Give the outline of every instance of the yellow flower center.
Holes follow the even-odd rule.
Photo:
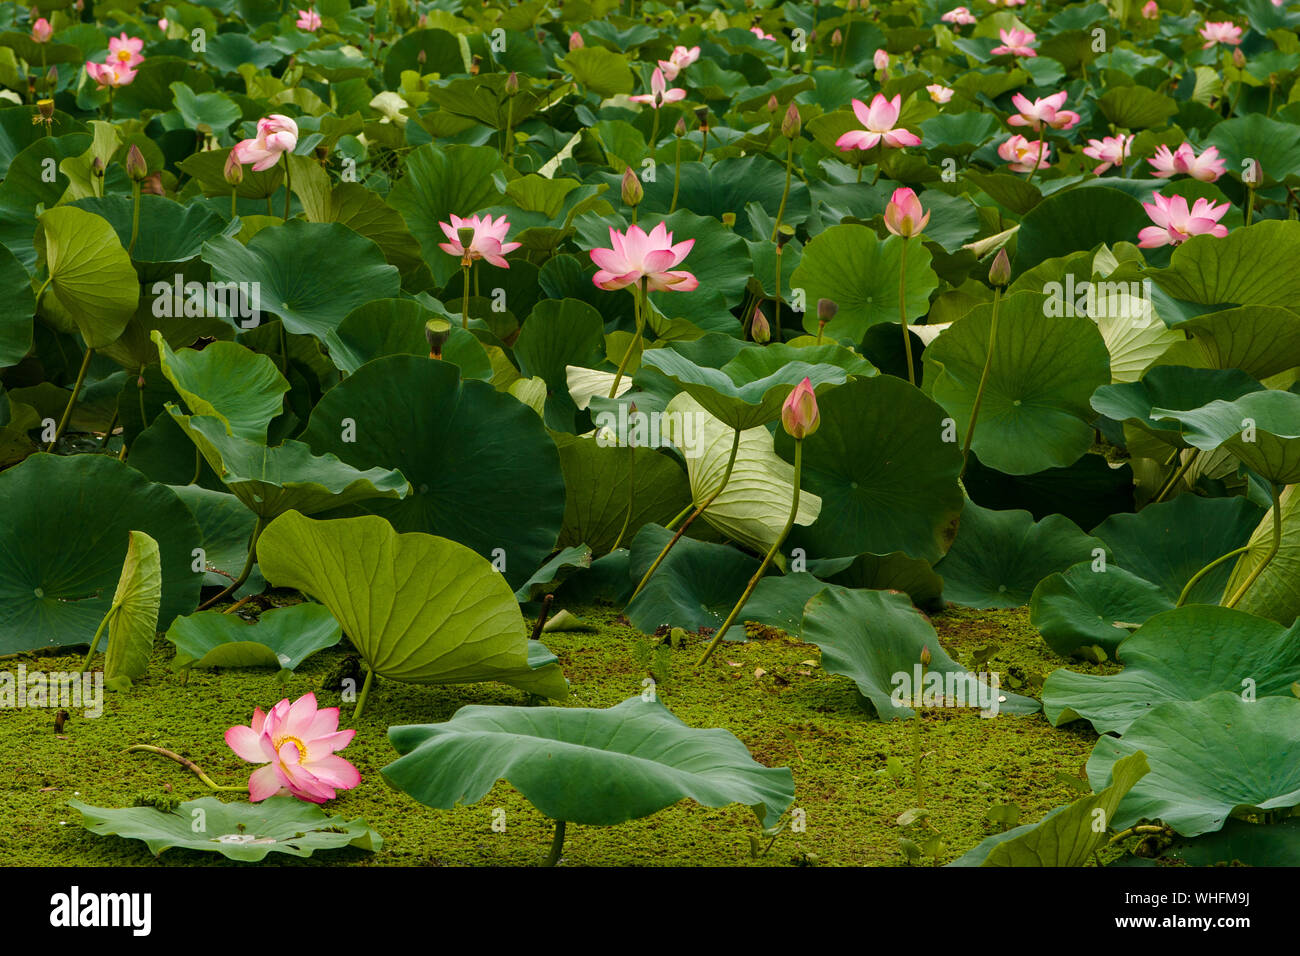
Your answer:
[[[278,754],[285,743],[292,743],[296,747],[298,756],[298,764],[303,763],[307,755],[307,749],[305,745],[299,738],[292,736],[284,736],[276,739],[276,749]]]
[[[122,62],[126,62],[131,59],[131,55],[130,51],[125,49],[117,51],[116,58]]]

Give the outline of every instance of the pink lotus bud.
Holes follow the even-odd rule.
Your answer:
[[[995,257],[989,273],[989,283],[995,286],[1005,286],[1009,283],[1011,275],[1011,268],[1005,247],[1000,249]]]
[[[159,29],[165,33],[168,30],[169,22],[166,18],[160,18],[157,25]]]
[[[31,38],[37,43],[43,44],[48,42],[52,36],[53,32],[52,26],[47,19],[42,17],[36,20],[32,27],[31,34]]]
[[[753,315],[751,326],[751,336],[754,341],[760,344],[766,344],[771,338],[771,330],[769,322],[760,307],[756,306]]]
[[[774,113],[779,109],[779,101],[773,93],[767,102],[767,111]]]
[[[98,178],[103,178],[105,174],[105,165],[102,159],[98,155],[92,160],[91,169],[93,175]]]
[[[928,645],[924,645],[920,654],[920,662],[923,667],[927,667],[930,665],[932,658]]]
[[[631,167],[627,167],[623,175],[621,185],[623,203],[634,208],[644,199],[644,191],[638,176],[633,171]]]
[[[887,70],[890,62],[890,58],[888,52],[883,49],[877,49],[873,56],[873,64],[876,69],[882,71]]]
[[[232,149],[227,158],[223,171],[223,175],[227,183],[232,186],[237,186],[241,184],[243,179],[242,165],[239,160],[238,150]]]
[[[585,43],[580,33],[575,31],[570,34],[569,41],[569,50],[572,51],[585,47]]]
[[[918,198],[912,189],[903,187],[894,191],[884,215],[884,220],[887,230],[897,236],[910,237],[916,235],[922,231],[929,220],[930,213],[924,210]]]
[[[140,182],[148,176],[148,165],[140,150],[135,144],[131,144],[127,152],[125,165],[129,178],[136,182]]]
[[[684,136],[686,132],[686,125],[683,117],[679,117],[674,126],[674,135],[678,137]]]
[[[784,404],[781,413],[782,424],[787,433],[797,440],[801,440],[815,433],[821,423],[815,393],[809,378],[805,377],[791,392]]]
[[[786,138],[792,140],[798,137],[801,131],[801,118],[797,106],[792,100],[788,107],[782,123],[781,130],[782,135]]]
[[[834,318],[838,311],[838,304],[829,298],[819,298],[817,306],[817,312],[819,320],[823,323],[828,323]]]
[[[1234,47],[1232,54],[1232,59],[1233,63],[1238,69],[1242,69],[1246,64],[1246,58],[1240,47]]]
[[[508,76],[504,85],[504,90],[507,96],[515,96],[519,91],[520,86],[518,77],[516,72],[512,71]]]
[[[1159,6],[1156,0],[1149,0],[1142,8],[1141,13],[1144,18],[1149,19],[1158,19],[1160,16]]]
[[[837,47],[843,44],[843,36],[841,31],[838,28],[833,31],[831,39],[831,47]]]

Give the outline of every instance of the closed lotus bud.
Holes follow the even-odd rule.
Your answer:
[[[58,72],[56,67],[51,66],[47,72],[45,78],[45,85],[47,89],[54,90],[58,81]]]
[[[858,0],[847,0],[846,9],[849,13],[857,10],[859,6]]]
[[[569,50],[572,51],[585,47],[585,42],[579,32],[575,31],[569,35]]]
[[[828,323],[834,318],[838,311],[838,306],[834,301],[828,298],[819,298],[817,305],[817,312],[819,320],[824,323]]]
[[[686,125],[683,117],[679,117],[674,127],[674,135],[678,137],[684,136],[686,132]]]
[[[427,53],[425,49],[420,49],[417,54],[417,63],[422,66],[427,62]]]
[[[31,38],[36,42],[41,44],[48,43],[53,33],[52,25],[44,18],[37,18],[34,23],[31,32]]]
[[[236,153],[233,149],[228,156],[223,170],[223,174],[226,182],[232,186],[237,186],[241,184],[243,179],[242,165],[239,161]]]
[[[833,31],[831,38],[831,47],[837,47],[843,44],[843,36],[841,31],[838,28]]]
[[[1002,287],[1009,283],[1011,275],[1011,268],[1005,248],[1001,248],[995,257],[989,273],[989,283],[995,286]]]
[[[873,56],[873,65],[877,70],[884,71],[888,69],[889,63],[889,55],[887,51],[883,49],[877,49]]]
[[[1232,54],[1232,58],[1234,65],[1239,69],[1244,68],[1246,62],[1246,58],[1240,47],[1234,47]]]
[[[93,160],[91,168],[93,175],[99,178],[103,178],[105,174],[105,168],[103,160],[100,157],[96,156]]]
[[[751,336],[754,341],[760,344],[765,344],[771,340],[771,330],[769,322],[760,307],[756,306],[753,315],[751,326]]]
[[[924,210],[914,191],[909,188],[902,187],[894,191],[884,214],[884,223],[890,233],[907,238],[920,233],[929,221],[930,213]]]
[[[644,196],[644,191],[638,176],[633,171],[631,167],[627,167],[623,175],[621,185],[623,203],[631,207],[635,207],[641,202]]]
[[[819,411],[814,390],[809,378],[805,377],[791,392],[782,407],[781,414],[782,425],[788,434],[797,440],[801,440],[815,433],[820,425]]]
[[[779,102],[774,94],[769,97],[766,106],[768,111],[774,113],[779,107]]]
[[[516,72],[512,71],[507,77],[504,88],[506,95],[511,96],[516,95],[519,91],[520,86],[518,77]]]
[[[799,137],[801,130],[801,119],[797,106],[792,100],[788,107],[782,122],[781,131],[782,135],[786,138],[792,140]]]
[[[148,175],[148,165],[140,150],[135,144],[131,144],[127,152],[125,165],[129,178],[135,182],[142,182]]]
[[[932,656],[927,643],[927,645],[923,645],[920,655],[920,662],[923,667],[928,667],[932,660]]]

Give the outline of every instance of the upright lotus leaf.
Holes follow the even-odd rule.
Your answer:
[[[184,802],[168,813],[151,806],[102,809],[74,799],[67,803],[82,814],[84,827],[94,833],[144,841],[155,856],[170,848],[215,852],[235,861],[258,862],[272,852],[309,858],[315,851],[351,847],[377,852],[382,848],[382,838],[362,819],[346,820],[341,816],[329,816],[319,807],[290,796],[274,796],[256,804],[240,801],[225,803],[212,796]],[[201,818],[204,826],[196,832],[193,823]]]
[[[226,587],[237,577],[246,559],[249,543],[258,518],[245,507],[238,497],[228,492],[191,484],[170,486],[177,496],[189,509],[199,526],[204,570],[201,581],[205,587]],[[265,582],[256,566],[243,586],[231,596],[238,598],[263,592]],[[180,429],[170,418],[162,419],[175,433]]]
[[[758,560],[733,547],[682,537],[644,587],[623,612],[637,629],[649,634],[664,625],[695,630],[704,627],[716,629],[721,626],[760,564]],[[632,542],[629,568],[633,582],[642,578],[654,560],[674,535],[660,525],[645,525]]]
[[[385,520],[374,516],[318,521],[290,511],[270,523],[258,541],[258,554],[264,576],[275,585],[297,588],[327,606],[374,675],[408,683],[441,684],[499,681],[541,695],[563,700],[568,695],[567,682],[556,663],[533,668],[523,617],[508,584],[486,559],[454,541],[420,533],[397,534]]]
[[[0,246],[0,286],[8,291],[0,303],[0,369],[18,364],[33,347],[33,316],[35,312],[35,300],[27,272],[20,261],[5,246]]]
[[[803,327],[812,335],[818,334],[817,301],[822,298],[832,299],[838,306],[838,313],[825,327],[825,335],[834,340],[860,342],[870,327],[883,322],[899,322],[899,276],[906,248],[905,301],[908,321],[916,322],[929,312],[929,296],[938,286],[938,279],[931,267],[931,253],[920,241],[906,241],[895,235],[882,241],[872,229],[861,225],[845,224],[831,226],[808,243],[792,279],[794,289],[803,289],[807,307],[803,314]]]
[[[1206,235],[1192,237],[1174,250],[1169,267],[1152,271],[1154,281],[1175,298],[1200,305],[1217,305],[1231,303],[1238,306],[1257,305],[1291,308],[1300,298],[1300,272],[1290,267],[1300,255],[1300,221],[1262,220],[1248,227],[1233,230],[1223,239]]]
[[[1170,701],[1197,701],[1221,691],[1250,692],[1256,698],[1292,695],[1292,684],[1300,680],[1300,624],[1287,629],[1275,623],[1235,609],[1205,605],[1189,605],[1154,616],[1118,648],[1118,659],[1125,667],[1120,673],[1104,675],[1082,674],[1059,668],[1048,677],[1043,689],[1044,712],[1055,727],[1080,718],[1089,721],[1098,733],[1126,734],[1131,723],[1158,705]]]
[[[1146,753],[1152,771],[1134,786],[1111,819],[1111,826],[1121,830],[1144,819],[1160,820],[1188,838],[1220,829],[1232,813],[1291,809],[1300,803],[1300,750],[1294,744],[1300,736],[1300,699],[1276,696],[1247,702],[1240,693],[1223,691],[1196,701],[1169,702],[1158,705],[1131,723],[1123,737],[1102,736],[1087,763],[1087,776],[1094,789],[1108,782],[1118,759],[1138,751]]]
[[[986,713],[1032,713],[1040,710],[1037,700],[1001,692],[997,686],[969,672],[946,654],[928,620],[915,609],[905,594],[828,587],[811,598],[804,607],[802,639],[820,646],[824,670],[851,678],[881,721],[907,719],[915,713],[901,702],[919,697],[927,705],[932,697],[954,700],[956,705],[980,709]],[[922,679],[921,650],[928,649],[932,658],[926,673],[935,677]]]
[[[565,487],[557,449],[538,416],[524,404],[481,381],[461,381],[455,365],[411,356],[391,356],[371,361],[328,392],[317,405],[301,438],[318,451],[332,453],[355,467],[397,467],[411,483],[414,491],[402,501],[369,502],[365,510],[386,517],[397,531],[421,531],[459,541],[491,560],[505,556],[505,578],[516,588],[554,551],[565,512]],[[355,424],[345,437],[346,419]]]
[[[530,576],[526,582],[514,591],[516,599],[522,603],[535,601],[548,592],[553,592],[577,570],[589,570],[593,562],[593,550],[584,544],[564,548]]]
[[[1197,356],[1206,367],[1221,369],[1238,369],[1256,379],[1264,379],[1300,365],[1300,315],[1291,309],[1278,306],[1247,306],[1239,308],[1231,308],[1196,316],[1179,324],[1176,330],[1190,333],[1197,348]]]
[[[46,294],[53,295],[60,309],[59,317],[68,319],[80,333],[87,347],[95,349],[108,345],[118,338],[135,312],[139,297],[138,279],[130,259],[110,224],[99,216],[70,206],[49,209],[39,217],[38,241],[48,273]]]
[[[70,178],[57,167],[62,160],[84,154],[92,145],[92,137],[84,132],[74,132],[59,136],[42,137],[23,148],[13,159],[0,186],[0,242],[30,270],[37,262],[39,246],[32,242],[38,221],[36,211],[43,207],[51,210],[71,186]],[[30,107],[22,107],[27,110],[30,123]]]
[[[1278,552],[1237,602],[1237,608],[1287,625],[1300,617],[1300,490],[1293,486],[1286,489],[1281,496],[1281,544]],[[1235,594],[1270,549],[1274,532],[1272,510],[1262,518],[1249,540],[1250,550],[1243,554],[1235,566],[1223,592],[1225,599]]]
[[[232,238],[220,236],[203,243],[202,259],[211,265],[214,281],[257,283],[262,311],[279,316],[288,332],[313,335],[322,340],[355,308],[371,300],[398,296],[400,288],[399,270],[388,264],[378,246],[339,223],[313,223],[295,219],[262,229],[244,245]]]
[[[1153,408],[1186,410],[1196,409],[1216,400],[1232,400],[1263,387],[1247,373],[1237,369],[1205,369],[1168,365],[1152,368],[1137,382],[1104,385],[1096,390],[1091,399],[1092,408],[1097,412],[1117,421],[1133,425],[1162,442],[1180,448],[1189,447],[1178,424],[1160,420],[1152,415]]]
[[[1130,637],[1133,626],[1142,624],[1152,617],[1175,606],[1175,602],[1160,587],[1120,567],[1107,565],[1099,568],[1096,561],[1085,561],[1044,577],[1034,589],[1030,602],[1030,620],[1050,648],[1065,657],[1084,647],[1098,647],[1113,657],[1118,646]]]
[[[175,619],[165,636],[177,648],[172,669],[230,667],[270,667],[281,669],[286,675],[296,669],[307,657],[324,648],[335,646],[342,638],[342,629],[329,610],[320,604],[304,603],[271,609],[261,614],[255,623],[249,623],[237,615],[214,611],[204,611]]]
[[[1180,330],[1168,328],[1156,312],[1150,299],[1132,288],[1136,283],[1097,281],[1093,284],[1099,289],[1086,314],[1097,323],[1110,357],[1111,382],[1136,382],[1171,346],[1185,339]]]
[[[819,397],[820,429],[804,442],[802,489],[821,497],[821,512],[814,525],[793,528],[788,544],[818,558],[901,551],[912,557],[935,562],[949,547],[964,500],[957,482],[962,460],[958,444],[944,440],[946,416],[941,408],[908,383],[890,375],[855,379]],[[793,440],[782,430],[777,430],[776,450],[787,462],[793,458]]]
[[[1020,475],[1069,465],[1087,452],[1093,441],[1091,397],[1097,388],[1110,382],[1109,354],[1097,325],[1085,316],[1045,316],[1045,298],[1037,294],[1024,292],[1004,298],[1000,306],[993,356],[971,449],[983,463],[1007,474]],[[924,352],[924,388],[951,415],[963,442],[988,354],[992,314],[992,304],[978,306],[934,341]]]
[[[283,409],[283,396],[291,387],[277,368],[273,360],[236,343],[219,341],[211,343],[200,351],[190,349],[172,350],[160,332],[156,330],[151,333],[151,338],[157,348],[163,374],[171,383],[193,414],[219,418],[234,437],[265,443],[269,424]]]
[[[1024,216],[1017,239],[1017,251],[1014,265],[1016,273],[1021,273],[1048,259],[1064,256],[1076,251],[1093,249],[1099,244],[1130,240],[1150,221],[1139,201],[1117,189],[1102,187],[1081,194],[1078,190],[1063,190],[1045,198]]]
[[[167,627],[176,615],[191,612],[197,603],[202,576],[192,571],[192,550],[201,544],[200,531],[191,513],[168,487],[150,482],[134,469],[109,457],[97,455],[63,456],[36,454],[0,474],[0,501],[5,502],[5,519],[0,524],[0,653],[9,654],[41,648],[88,644],[111,606],[127,555],[131,531],[142,531],[158,542],[162,579],[158,627]]]
[[[104,620],[108,633],[104,665],[105,684],[111,689],[120,690],[129,687],[134,679],[143,675],[147,669],[157,629],[162,587],[161,561],[158,543],[146,533],[132,530],[130,534],[126,557],[111,606]]]
[[[237,497],[264,523],[289,510],[310,514],[372,498],[401,499],[409,493],[408,482],[399,471],[377,468],[358,470],[331,454],[315,455],[311,446],[297,441],[287,441],[278,446],[268,447],[263,443],[230,435],[221,419],[209,416],[186,416],[169,403],[166,411],[193,442],[209,465]]]
[[[440,315],[413,299],[377,299],[358,307],[348,314],[336,329],[328,334],[325,340],[330,359],[339,370],[351,374],[368,361],[390,355],[415,355],[426,357],[431,353],[425,327],[430,320],[437,320]],[[492,378],[492,366],[484,347],[472,333],[454,325],[449,330],[442,351],[442,360],[458,366],[462,378],[488,380]]]
[[[1300,483],[1300,394],[1275,390],[1261,390],[1247,393],[1231,401],[1216,400],[1200,408],[1189,410],[1152,408],[1152,418],[1176,421],[1181,425],[1184,439],[1192,446],[1208,452],[1223,445],[1242,462],[1266,480],[1282,485]]]
[[[389,740],[401,756],[380,771],[389,783],[426,805],[442,810],[481,800],[503,778],[548,818],[569,823],[604,826],[648,816],[687,797],[709,808],[738,803],[751,807],[765,827],[774,826],[794,798],[794,780],[788,768],[767,768],[755,762],[742,742],[726,730],[690,728],[658,702],[634,697],[608,709],[466,706],[444,723],[390,727]]]
[[[929,562],[908,556],[902,552],[893,552],[885,555],[865,553],[850,559],[831,559],[826,562],[808,561],[809,570],[822,577],[829,583],[846,587],[901,591],[907,594],[916,606],[923,608],[936,608],[940,605],[944,587],[943,580]],[[834,566],[822,569],[821,564]]]
[[[708,413],[690,394],[682,393],[669,402],[665,415],[672,441],[683,451],[693,499],[698,508],[721,488],[720,492],[701,517],[726,536],[762,553],[769,549],[783,530],[792,506],[794,469],[774,451],[772,434],[761,426],[741,432],[735,463],[725,488],[722,484],[736,432]],[[808,526],[818,518],[822,500],[805,486],[801,491],[795,525]]]
[[[549,425],[557,430],[572,431],[577,409],[569,395],[566,369],[570,366],[594,366],[603,362],[605,355],[604,323],[601,314],[588,303],[575,299],[543,299],[532,309],[513,345],[514,356],[524,377],[541,377],[547,386],[546,419]]]
[[[1098,793],[1083,797],[1066,806],[1050,812],[1042,821],[989,837],[949,865],[956,867],[978,866],[1029,867],[1079,867],[1092,863],[1095,853],[1107,844],[1110,835],[1106,827],[1097,828],[1097,821],[1111,821],[1124,797],[1150,769],[1144,754],[1135,753],[1116,762],[1110,785]]]
[[[171,283],[178,272],[185,272],[191,262],[199,257],[204,242],[218,235],[231,235],[238,231],[239,219],[229,223],[213,210],[200,204],[185,205],[159,196],[144,194],[140,197],[139,222],[135,244],[128,252],[142,283],[161,281]],[[79,199],[74,206],[105,218],[115,231],[124,249],[130,244],[134,226],[135,204],[130,195],[109,195]]]

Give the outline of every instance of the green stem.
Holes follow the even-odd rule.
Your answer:
[[[1152,501],[1153,504],[1163,501],[1168,494],[1172,492],[1199,456],[1199,449],[1192,448],[1185,459]]]
[[[290,216],[292,189],[290,158],[290,154],[287,150],[283,155],[285,171],[285,184],[286,196],[284,206],[284,214],[283,219],[287,222]]]
[[[78,673],[84,674],[88,668],[96,652],[99,641],[106,625],[115,608],[111,607],[104,615],[92,639],[88,652]]]
[[[463,294],[462,316],[464,329],[468,331],[469,312],[468,314],[470,291],[470,273],[467,260],[463,259],[462,264]]]
[[[762,563],[749,582],[743,594],[715,635],[696,665],[699,667],[706,663],[726,633],[739,615],[781,545],[791,531],[797,516],[800,493],[802,449],[802,439],[796,439],[792,502],[790,514],[782,531],[768,551]]]
[[[635,497],[635,446],[629,441],[628,445],[629,451],[628,479],[629,485],[628,504],[624,522],[618,536],[610,550],[610,554],[618,549],[629,527],[634,507]]]
[[[924,808],[924,797],[921,772],[922,758],[922,751],[921,738],[923,718],[923,707],[924,679],[928,668],[922,665],[922,687],[917,689],[918,697],[914,703],[916,707],[913,739],[914,749],[914,757],[913,778],[915,791],[916,807]]]
[[[66,405],[63,415],[56,429],[56,433],[52,441],[46,446],[45,451],[50,453],[64,432],[68,424],[79,393],[83,385],[94,350],[87,348],[84,354],[83,360],[71,394]]]
[[[132,181],[133,203],[132,231],[130,241],[127,250],[129,256],[133,252],[134,245],[137,240],[139,231],[139,223],[141,199],[141,190],[139,182]]]
[[[198,610],[204,610],[237,591],[244,584],[251,572],[256,560],[256,546],[266,522],[264,517],[258,516],[254,529],[250,538],[247,557],[241,572],[234,582],[212,598],[200,605]]]
[[[1250,550],[1250,545],[1245,545],[1215,559],[1192,576],[1182,590],[1175,607],[1182,607],[1187,601],[1195,585],[1217,566],[1229,560]]]
[[[908,379],[910,384],[916,386],[912,349],[906,311],[906,287],[905,283],[907,247],[907,237],[903,237],[903,247],[900,260],[899,303],[900,314]]]
[[[794,142],[792,137],[788,142],[784,188],[774,225],[771,241],[776,243],[791,185]]]
[[[237,216],[237,199],[238,193],[237,188],[232,188],[231,195],[231,216],[232,222]]]
[[[1252,221],[1256,195],[1256,189],[1252,186],[1248,188],[1248,201],[1245,213],[1244,222],[1244,226],[1249,226]]]
[[[771,329],[771,341],[781,344],[781,320],[780,316],[781,300],[782,254],[782,247],[778,245],[775,257],[775,297],[773,301],[774,314]]]
[[[352,716],[354,722],[359,719],[363,712],[374,677],[374,670],[371,666],[367,671],[362,689]]]
[[[1283,486],[1270,482],[1270,490],[1272,501],[1273,531],[1272,541],[1269,551],[1262,561],[1257,565],[1242,584],[1223,606],[1230,608],[1235,607],[1264,570],[1280,551],[1282,532],[1281,494]]]
[[[688,505],[664,526],[667,530],[671,530],[690,513],[694,510],[695,506],[693,502]]]
[[[247,786],[222,786],[217,784],[194,762],[172,751],[155,746],[139,744],[127,748],[126,753],[139,752],[147,752],[156,754],[173,760],[192,772],[206,785],[214,791],[247,791]]]
[[[503,132],[503,150],[508,162],[509,167],[513,170],[513,155],[512,151],[513,141],[513,104],[514,96],[509,96],[507,106],[507,115],[505,128]]]
[[[660,122],[660,109],[655,107],[652,123],[652,130],[648,150],[649,158],[654,159],[658,138],[658,134]]]
[[[632,355],[638,346],[642,338],[644,325],[645,293],[644,279],[637,282],[637,290],[634,294],[635,324],[636,332],[618,367],[608,398],[613,399],[617,397],[619,385]]]
[[[138,374],[137,383],[137,395],[141,420],[141,428],[143,429],[148,427],[150,423],[146,414],[146,408],[143,393],[144,389],[140,386],[139,382],[144,376],[145,370],[145,366],[141,366]]]
[[[557,820],[551,847],[550,851],[541,865],[545,867],[552,867],[556,865],[561,858],[563,844],[565,836],[566,824],[564,820]]]
[[[681,137],[678,137],[675,150],[674,171],[674,185],[671,203],[669,212],[670,216],[675,209],[678,200],[680,183],[681,155]]]
[[[993,358],[1001,293],[1001,287],[996,287],[995,292],[988,347],[986,359],[973,405],[962,452],[962,469],[958,476],[959,480],[964,475],[982,400],[991,368]]]
[[[101,445],[101,450],[106,450],[111,440],[112,434],[118,423],[119,419],[119,414],[116,409],[105,433],[104,439]]]
[[[1042,162],[1043,147],[1045,136],[1045,127],[1040,126],[1040,135],[1038,141],[1037,148],[1034,160],[1026,180],[1027,183],[1032,183]]]
[[[201,474],[201,464],[202,462],[201,453],[196,445],[195,452],[195,468],[192,479],[189,483],[191,485],[197,484]]]

